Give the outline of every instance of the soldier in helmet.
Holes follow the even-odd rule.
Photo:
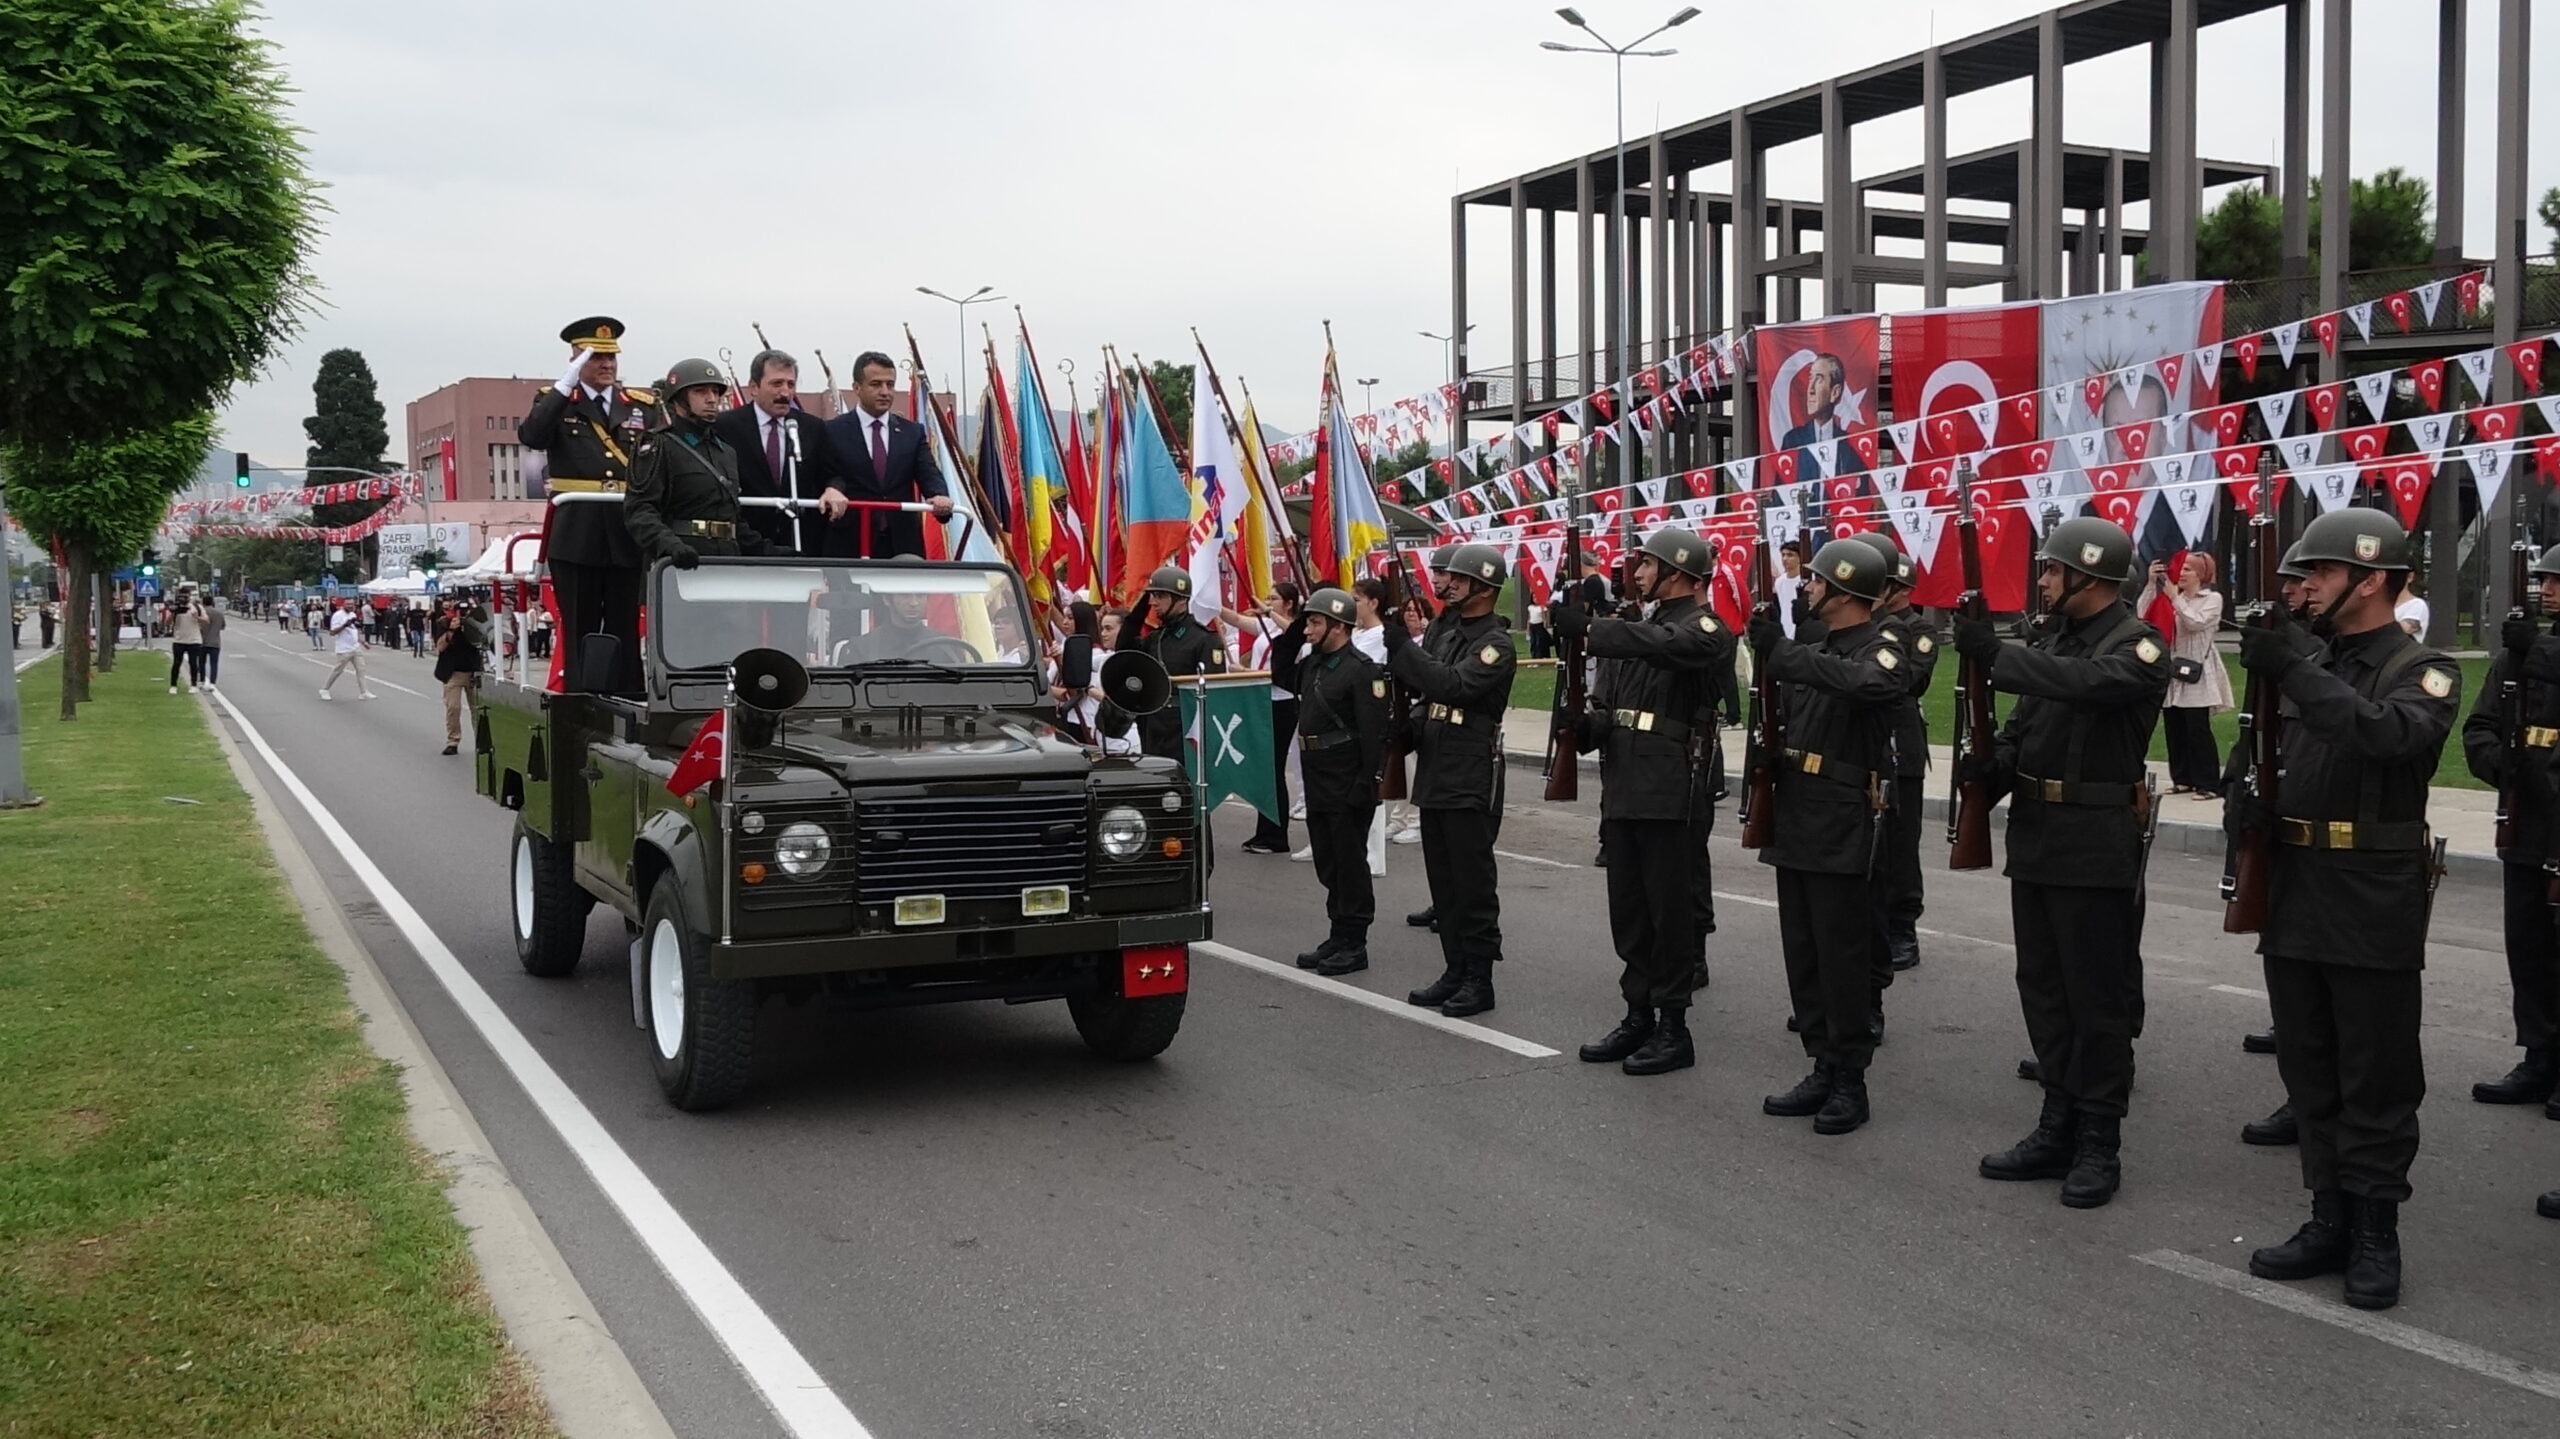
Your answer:
[[[1508,630],[1494,610],[1509,571],[1500,549],[1474,541],[1444,550],[1432,559],[1442,611],[1416,643],[1399,617],[1390,617],[1383,630],[1392,675],[1413,691],[1417,762],[1409,793],[1420,815],[1426,872],[1445,968],[1439,980],[1411,992],[1407,1001],[1459,1018],[1494,1008],[1493,965],[1502,958],[1494,838],[1501,811],[1505,760],[1500,735],[1517,661]]]
[[[2510,797],[2507,827],[2501,837],[2505,940],[2518,1045],[2525,1049],[2521,1061],[2504,1078],[2473,1084],[2473,1099],[2488,1104],[2543,1104],[2548,1117],[2560,1119],[2554,1081],[2560,1080],[2560,920],[2548,900],[2555,804],[2555,755],[2560,757],[2560,640],[2527,614],[2524,596],[2517,596],[2518,611],[2504,622],[2501,651],[2462,730],[2467,763],[2475,776]],[[2530,566],[2544,615],[2560,617],[2560,545],[2546,547]],[[2510,704],[2521,706],[2521,747],[2511,743]],[[2510,681],[2520,686],[2511,703],[2503,695]]]
[[[2289,1241],[2253,1252],[2250,1271],[2263,1279],[2300,1279],[2344,1271],[2344,1297],[2351,1306],[2376,1310],[2396,1303],[2402,1283],[2397,1218],[2419,1142],[2417,1112],[2425,1089],[2419,1039],[2425,937],[2433,892],[2427,792],[2458,705],[2459,672],[2452,660],[2411,638],[2392,618],[2412,564],[2410,538],[2386,513],[2349,507],[2314,518],[2301,538],[2309,628],[2284,615],[2242,631],[2242,664],[2278,687],[2292,706],[2280,735],[2281,781],[2273,814],[2243,785],[2226,796],[2226,823],[2237,832],[2265,825],[2273,837],[2268,913],[2259,941],[2278,1041],[2278,1064],[2298,1123],[2304,1186],[2312,1192],[2312,1216]]]
[[[1648,536],[1632,566],[1633,592],[1654,606],[1643,620],[1593,619],[1569,593],[1556,596],[1550,620],[1567,639],[1586,638],[1590,655],[1617,664],[1611,678],[1609,706],[1590,715],[1582,748],[1601,751],[1603,843],[1612,858],[1606,870],[1612,942],[1623,966],[1620,984],[1627,1014],[1608,1034],[1578,1051],[1585,1062],[1617,1062],[1630,1076],[1667,1073],[1696,1063],[1686,1018],[1700,970],[1693,890],[1708,886],[1700,865],[1713,800],[1706,754],[1715,746],[1716,670],[1732,668],[1736,639],[1704,604],[1706,579],[1714,573],[1713,549],[1699,535],[1667,526]]]
[[[1271,661],[1274,675],[1289,674],[1300,700],[1297,712],[1303,795],[1314,867],[1327,892],[1328,935],[1315,949],[1298,955],[1297,964],[1330,977],[1367,969],[1366,937],[1375,909],[1372,877],[1366,855],[1368,831],[1379,802],[1379,777],[1386,744],[1388,686],[1384,671],[1351,643],[1358,609],[1351,593],[1327,586],[1309,597],[1296,624],[1273,641]]]
[[[645,562],[665,559],[678,568],[694,569],[702,555],[762,555],[770,552],[763,531],[740,522],[738,461],[735,450],[712,427],[721,410],[724,382],[712,361],[696,358],[673,365],[660,389],[667,420],[640,443],[622,513],[626,525]]]
[[[2139,935],[2147,809],[2146,758],[2169,676],[2168,645],[2125,603],[2121,589],[2132,571],[2133,544],[2126,531],[2104,518],[2078,517],[2053,526],[2040,555],[2039,584],[2051,624],[2027,646],[2004,646],[1986,620],[1958,618],[1954,644],[1998,689],[2018,696],[1984,772],[1964,775],[2010,798],[2005,874],[2011,879],[2019,995],[2044,1093],[2037,1127],[2013,1147],[1980,1160],[1979,1173],[1995,1180],[2061,1179],[2064,1205],[2087,1209],[2108,1203],[2120,1185],[2121,1124],[2130,1094],[2141,982]]]
[[[1138,606],[1124,620],[1119,648],[1143,651],[1157,660],[1177,685],[1201,673],[1224,673],[1227,667],[1225,650],[1215,634],[1197,621],[1188,608],[1194,585],[1187,569],[1167,564],[1152,572]],[[1142,753],[1181,760],[1183,729],[1177,706],[1170,703],[1137,720]]]
[[[1876,608],[1876,621],[1906,658],[1906,698],[1895,710],[1893,744],[1895,797],[1881,872],[1885,878],[1882,908],[1888,965],[1879,975],[1879,990],[1890,985],[1893,972],[1915,968],[1920,962],[1916,923],[1924,911],[1924,880],[1919,856],[1929,735],[1920,700],[1932,683],[1940,642],[1935,626],[1910,602],[1917,568],[1886,530],[1871,530],[1852,537],[1877,549],[1892,568],[1886,597]]]
[[[554,499],[547,515],[544,549],[567,653],[569,685],[619,694],[640,689],[639,618],[643,562],[614,501]],[[560,335],[574,349],[568,366],[555,385],[536,394],[518,428],[520,444],[547,453],[548,489],[553,496],[622,492],[630,477],[634,456],[647,434],[653,394],[618,386],[618,361],[625,325],[612,317],[596,316],[571,323]],[[608,672],[589,674],[580,660],[579,637],[601,633],[616,637],[616,656]]]
[[[1891,801],[1890,738],[1893,709],[1904,698],[1907,657],[1872,616],[1889,583],[1887,564],[1875,548],[1850,539],[1823,544],[1805,570],[1807,617],[1826,627],[1819,641],[1788,640],[1777,615],[1764,605],[1751,616],[1749,635],[1755,656],[1781,690],[1782,750],[1766,760],[1775,766],[1775,834],[1760,860],[1775,867],[1781,938],[1797,1029],[1814,1070],[1790,1091],[1764,1099],[1764,1113],[1790,1117],[1813,1116],[1818,1134],[1846,1134],[1869,1119],[1866,1072],[1875,1048],[1876,975],[1881,934],[1874,883],[1879,843]]]

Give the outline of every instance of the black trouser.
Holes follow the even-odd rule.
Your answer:
[[[1894,938],[1915,938],[1917,921],[1923,911],[1924,885],[1919,856],[1925,783],[1923,775],[1895,777],[1893,808],[1886,815],[1876,863],[1877,921],[1879,928],[1875,980],[1878,991],[1889,988],[1894,978],[1889,941]]]
[[[1300,702],[1296,697],[1276,698],[1272,700],[1273,728],[1273,762],[1276,817],[1257,814],[1257,824],[1252,840],[1270,848],[1289,850],[1288,816],[1292,805],[1288,778],[1288,757],[1293,736],[1297,734]]]
[[[570,678],[579,678],[581,636],[599,633],[613,635],[620,643],[613,668],[603,677],[587,677],[593,690],[606,693],[635,694],[643,688],[638,624],[645,571],[626,567],[591,565],[552,558],[550,569]]]
[[[1692,897],[1702,846],[1688,821],[1603,819],[1602,840],[1612,860],[1605,873],[1613,949],[1622,961],[1621,992],[1629,1004],[1664,1009],[1685,1009],[1691,1002],[1701,956]]]
[[[1808,1056],[1852,1071],[1864,1071],[1875,1052],[1870,1022],[1878,998],[1873,951],[1880,942],[1874,891],[1866,876],[1833,874],[1779,867],[1775,870],[1781,937],[1787,981],[1802,1043]]]
[[[1493,850],[1498,816],[1476,808],[1421,808],[1420,813],[1426,875],[1444,958],[1452,968],[1471,958],[1494,961],[1502,958],[1497,866]]]
[[[200,648],[204,678],[203,682],[209,685],[218,685],[219,677],[219,663],[222,650],[219,645],[207,645]]]
[[[1315,871],[1327,892],[1326,911],[1332,940],[1344,945],[1363,945],[1375,914],[1373,879],[1366,856],[1367,838],[1377,806],[1373,805],[1336,811],[1309,810],[1306,823]]]
[[[2510,863],[2502,864],[2505,948],[2511,980],[2517,1044],[2529,1048],[2549,1048],[2560,1042],[2560,913],[2547,902],[2549,876],[2540,866]]]
[[[183,667],[191,684],[201,683],[203,671],[200,645],[172,642],[171,663],[167,684],[171,687],[176,687]]]
[[[2211,709],[2200,706],[2165,707],[2161,713],[2172,784],[2193,790],[2219,794],[2222,782],[2220,761],[2216,753],[2217,742],[2211,727]]]
[[[2423,976],[2417,969],[2374,969],[2267,955],[2263,958],[2277,1034],[2278,1065],[2300,1128],[2300,1156],[2305,1188],[2398,1202],[2411,1196],[2407,1175],[2419,1144],[2418,1112],[2425,1088],[2419,1033]]]
[[[2141,976],[2135,927],[2136,891],[2128,888],[2082,888],[2013,881],[2011,894],[2016,956],[2016,980],[2025,1023],[2046,1090],[2067,1097],[2077,1111],[2118,1118],[2126,1114],[2133,1074],[2132,1040],[2138,1029]]]

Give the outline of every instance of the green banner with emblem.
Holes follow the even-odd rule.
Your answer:
[[[1193,742],[1205,781],[1205,806],[1213,808],[1230,797],[1241,798],[1274,822],[1280,819],[1275,772],[1271,682],[1265,677],[1227,679],[1212,675],[1205,680],[1206,724],[1200,716],[1202,685],[1197,682],[1176,684],[1184,727]]]

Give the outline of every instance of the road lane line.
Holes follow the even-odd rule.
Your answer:
[[[36,664],[59,653],[58,649],[44,651],[30,658],[17,662],[13,667],[13,674],[22,674]]]
[[[2263,990],[2225,984],[2217,983],[2207,986],[2213,991],[2264,1001],[2270,998],[2269,994]]]
[[[268,648],[288,657],[299,659],[326,668],[334,664],[334,655],[326,658],[317,655],[301,653],[266,640],[261,636],[253,636]],[[365,684],[377,684],[422,698],[429,696],[372,673],[370,669]]]
[[[1498,856],[1535,865],[1563,869],[1578,869],[1584,867],[1576,863],[1556,860],[1517,852],[1496,849],[1492,851]]]
[[[566,1144],[794,1439],[871,1439],[869,1432],[637,1164],[544,1059],[330,811],[290,768],[228,696],[216,690],[212,696],[289,791]]]
[[[1252,970],[1436,1030],[1489,1045],[1526,1058],[1539,1059],[1559,1056],[1561,1051],[1463,1020],[1453,1019],[1430,1010],[1299,969],[1293,966],[1213,941],[1197,941],[1191,947],[1196,952],[1205,953]]]
[[[2194,1279],[2295,1314],[2325,1323],[2548,1398],[2560,1399],[2560,1376],[2463,1342],[2325,1300],[2275,1282],[2264,1280],[2171,1249],[2132,1255],[2136,1261]]]

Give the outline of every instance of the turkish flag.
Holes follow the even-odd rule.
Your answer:
[[[715,712],[706,719],[681,755],[665,783],[666,790],[678,797],[685,796],[718,778],[722,769],[725,744],[725,712]]]
[[[1697,469],[1685,473],[1682,478],[1686,489],[1693,498],[1710,499],[1715,495],[1715,471],[1711,469]]]
[[[1781,450],[1771,458],[1775,484],[1788,487],[1796,482],[1798,469],[1795,450]]]
[[[2145,422],[2121,427],[2116,433],[2117,442],[2128,459],[2138,461],[2146,459],[2151,448],[2152,428],[2151,423]]]
[[[2326,352],[2334,354],[2336,350],[2340,320],[2336,312],[2315,317],[2311,322],[2311,328]]]
[[[2187,359],[2187,355],[2179,354],[2164,357],[2155,362],[2155,367],[2170,395],[2179,394],[2179,384]]]
[[[2469,419],[2474,439],[2484,442],[2502,442],[2516,437],[2520,415],[2520,405],[2512,403],[2487,407],[2473,412]]]
[[[1635,527],[1641,533],[1650,534],[1653,530],[1671,522],[1671,512],[1668,506],[1647,506],[1638,509],[1634,516]]]
[[[2097,465],[2088,471],[2093,492],[2093,507],[2097,515],[2131,532],[2138,510],[2137,496],[2125,492],[2133,477],[2143,467],[2137,463]]]
[[[1758,531],[1757,521],[1748,516],[1723,516],[1700,527],[1702,535],[1717,544],[1715,577],[1709,600],[1716,613],[1730,629],[1741,630],[1747,621],[1755,590]]]
[[[2100,414],[2111,379],[2104,375],[2094,375],[2083,380],[2083,399],[2092,415]]]
[[[2406,334],[2410,328],[2414,303],[2412,295],[2407,290],[2386,296],[2382,302],[2384,308],[2397,324],[2402,333]]]
[[[2209,429],[2217,445],[2228,446],[2238,442],[2245,418],[2245,406],[2238,404],[2216,407],[2196,415],[2197,422]]]
[[[2258,446],[2248,445],[2217,450],[2215,457],[2216,472],[2224,478],[2238,509],[2253,518],[2257,511],[2257,467],[2260,450]],[[2274,478],[2275,490],[2280,497],[2287,476],[2279,469]]]
[[[2480,272],[2476,271],[2457,277],[2456,288],[2464,316],[2467,318],[2477,313],[2483,276]]]
[[[2346,430],[2341,433],[2342,443],[2349,458],[2360,463],[2367,463],[2382,459],[2387,445],[2389,425],[2377,424]]]
[[[2409,370],[2418,392],[2432,410],[2440,410],[2444,387],[2444,360],[2434,359],[2411,364]]]
[[[2258,335],[2242,336],[2233,343],[2233,348],[2246,380],[2254,381],[2259,359],[2262,340]]]
[[[1981,434],[1976,409],[1992,406],[1993,424],[2014,423],[2011,434],[2032,439],[2041,431],[2037,405],[2050,386],[2040,381],[2045,310],[2041,301],[1897,315],[1894,326],[1894,381],[1898,417],[1918,421],[1920,454],[1904,476],[1904,492],[1918,491],[1940,515],[1955,505],[1954,460],[1959,455],[1979,455],[1974,493],[1978,510],[2017,500],[2016,476],[2049,469],[2053,447],[2047,442],[1987,450],[1997,437]],[[2036,538],[2024,515],[2009,509],[2011,520],[1979,529],[1987,601],[1995,611],[2015,612],[2026,607],[2027,554]],[[1914,602],[1939,606],[1953,605],[1963,589],[1956,548],[1942,540],[1933,554],[1913,554],[1919,573]],[[2102,374],[2087,378],[2082,393],[2096,407],[2103,407],[2111,377]],[[1907,394],[1919,397],[1905,409],[1900,397]],[[2042,458],[2031,463],[2030,451],[2041,448]]]
[[[1865,468],[1871,470],[1875,467],[1878,451],[1878,441],[1875,432],[1867,431],[1849,437],[1848,444],[1856,452]]]
[[[2008,402],[2011,417],[2019,431],[2031,439],[2038,433],[2039,408],[2037,395],[2031,392],[2012,397]]]
[[[2340,383],[2313,387],[2306,392],[2306,401],[2318,425],[2325,430],[2333,427],[2343,399],[2344,385]]]
[[[1588,398],[1590,407],[1598,412],[1604,421],[1615,419],[1616,398],[1609,390],[1603,389],[1592,393]]]
[[[2505,348],[2521,382],[2528,393],[2537,394],[2541,393],[2541,369],[2545,339],[2537,337],[2519,342]]]
[[[2560,435],[2538,437],[2534,442],[2537,467],[2546,482],[2560,481]]]
[[[1461,492],[1457,497],[1458,505],[1462,512],[1468,516],[1481,515],[1483,508],[1482,503],[1475,489]]]
[[[2021,474],[2041,474],[2050,472],[2053,448],[2052,442],[2040,441],[2019,448]]]
[[[2414,527],[2430,485],[2432,463],[2424,459],[2413,457],[2407,460],[2381,467],[2381,478],[2385,481],[2396,513],[2404,529]]]
[[[1591,497],[1592,508],[1600,514],[1613,516],[1620,512],[1625,504],[1625,493],[1621,490],[1612,489],[1598,492]]]
[[[1379,498],[1389,503],[1402,503],[1403,496],[1400,484],[1394,480],[1389,480],[1376,487]]]
[[[1552,411],[1543,418],[1542,423],[1545,436],[1551,444],[1558,440],[1563,417],[1561,410]]]

